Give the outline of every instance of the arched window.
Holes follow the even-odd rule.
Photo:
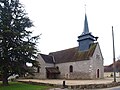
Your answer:
[[[58,65],[56,68],[59,70],[59,69]]]
[[[37,73],[40,73],[40,67],[37,67]]]
[[[74,66],[70,65],[69,70],[69,72],[73,72],[73,67]]]

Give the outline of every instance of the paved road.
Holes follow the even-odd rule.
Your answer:
[[[109,89],[112,90],[120,90],[120,87],[116,87],[118,88]]]

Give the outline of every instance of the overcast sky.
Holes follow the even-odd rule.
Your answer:
[[[85,3],[86,5],[86,11],[88,22],[89,27],[89,31],[95,36],[97,36],[99,37],[98,41],[100,45],[101,49],[104,59],[104,65],[108,65],[112,63],[113,61],[112,39],[112,25],[114,28],[115,40],[115,44],[116,60],[120,55],[120,0],[20,0],[25,7],[25,9],[29,16],[35,26],[34,28],[31,28],[31,30],[34,30],[34,35],[40,34],[42,33],[40,41],[39,39],[38,49],[44,54],[48,54],[49,52],[53,52],[62,50],[78,46],[78,44],[77,40],[79,35],[83,32],[85,12]]]

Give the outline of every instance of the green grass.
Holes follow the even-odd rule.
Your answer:
[[[16,82],[10,82],[9,84],[11,85],[7,86],[2,86],[0,82],[0,90],[49,90],[47,89],[51,87],[48,86],[44,86],[38,85],[33,85],[24,83]]]

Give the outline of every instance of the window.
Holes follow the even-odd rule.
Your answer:
[[[37,73],[41,72],[40,71],[40,67],[37,67]]]
[[[74,66],[70,65],[69,70],[69,72],[73,72],[73,67]]]
[[[59,69],[58,65],[56,68],[59,70]]]

